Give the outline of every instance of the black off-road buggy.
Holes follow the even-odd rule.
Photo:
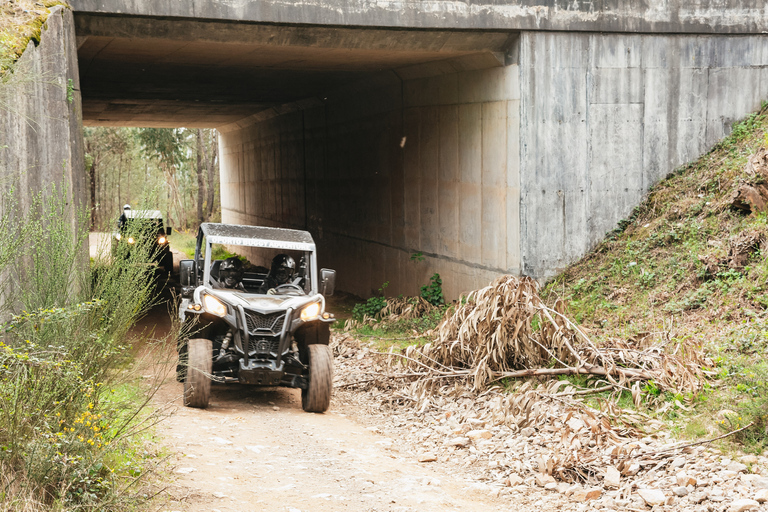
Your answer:
[[[162,213],[158,210],[132,210],[127,204],[118,222],[118,231],[113,234],[112,243],[112,251],[113,257],[127,257],[132,247],[141,242],[153,244],[152,255],[154,262],[166,272],[173,272],[173,258],[168,238],[172,232],[172,227],[164,227]]]
[[[182,322],[187,323],[193,338],[180,341],[177,379],[184,383],[184,403],[188,406],[204,408],[208,406],[211,382],[237,382],[244,384],[301,388],[303,410],[311,412],[325,412],[329,407],[332,387],[333,359],[328,343],[333,315],[325,311],[325,295],[332,295],[335,284],[335,271],[327,269],[318,270],[315,244],[310,234],[304,231],[251,226],[203,223],[199,229],[194,260],[184,260],[179,264],[182,295],[179,314]],[[212,259],[218,244],[236,252],[240,245],[254,258],[262,258],[265,263],[275,256],[284,259],[288,256],[297,263],[290,281],[268,289],[274,282],[267,267],[246,267],[233,281],[231,273],[223,270],[233,258]]]

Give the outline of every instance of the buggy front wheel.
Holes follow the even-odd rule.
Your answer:
[[[313,344],[308,346],[309,364],[309,380],[307,388],[302,390],[302,407],[305,411],[320,413],[324,412],[329,408],[332,388],[333,364],[333,359],[330,347],[326,345],[317,344]]]
[[[199,408],[207,408],[209,401],[211,384],[212,360],[212,344],[211,340],[205,339],[190,339],[187,344],[188,352],[186,373],[186,377],[184,381],[184,405]]]

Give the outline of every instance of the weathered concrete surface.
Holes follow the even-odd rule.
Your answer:
[[[439,61],[457,71],[502,65],[517,34],[507,31],[426,31],[273,25],[186,19],[161,19],[79,14],[76,19],[80,73],[83,85],[84,119],[87,125],[174,127],[216,127],[228,124],[267,109],[309,98],[319,98],[349,83],[367,79],[383,70],[406,68],[427,62]]]
[[[318,238],[326,265],[340,269],[340,287],[366,296],[388,280],[393,293],[414,293],[435,270],[443,275],[448,296],[482,286],[497,274],[511,272],[547,278],[580,257],[628,214],[652,185],[679,165],[702,154],[730,130],[733,122],[759,107],[768,94],[768,5],[764,0],[607,0],[598,3],[557,0],[519,0],[515,2],[310,2],[97,0],[74,0],[86,123],[97,125],[158,126],[214,126],[222,131],[222,199],[225,221],[307,228]],[[409,260],[415,251],[427,256],[423,263]]]
[[[524,32],[520,44],[521,78],[521,228],[523,273],[546,279],[583,255],[636,206],[649,188],[679,165],[699,157],[730,131],[734,122],[761,107],[761,100],[768,100],[768,36],[733,37],[725,36],[674,36]]]
[[[482,286],[502,272],[548,278],[583,255],[636,206],[650,187],[679,165],[699,156],[730,131],[734,122],[760,107],[761,99],[768,98],[768,36],[671,36],[524,32],[520,44],[519,65],[464,72],[439,73],[433,64],[414,67],[404,74],[388,73],[328,95],[325,99],[267,111],[222,129],[222,201],[225,221],[298,227],[311,230],[322,248],[323,264],[340,270],[339,287],[367,296],[388,280],[391,293],[415,293],[434,271],[442,273],[448,297]],[[409,260],[416,251],[427,256],[423,263]]]
[[[44,27],[39,47],[30,43],[20,60],[14,78],[0,90],[0,192],[6,197],[11,187],[15,188],[22,211],[26,210],[35,194],[49,190],[52,185],[68,187],[73,197],[72,205],[85,205],[87,197],[82,132],[81,106],[73,16],[70,10],[54,6]]]
[[[172,17],[276,23],[324,25],[462,29],[549,30],[612,32],[698,33],[756,34],[768,31],[768,6],[764,0],[604,0],[599,2],[564,0],[524,0],[506,1],[484,0],[474,2],[454,0],[437,2],[428,0],[367,2],[362,0],[286,0],[278,2],[247,0],[217,1],[213,0],[70,0],[71,4],[77,13],[120,13],[133,16]]]
[[[323,104],[255,121],[251,126],[223,128],[220,136],[222,179],[222,220],[228,222],[296,227],[311,230],[320,248],[321,265],[339,269],[339,288],[368,296],[389,280],[388,293],[416,293],[435,271],[445,276],[444,289],[451,298],[487,282],[500,273],[519,272],[519,100],[518,67],[513,66],[431,76],[432,70],[409,70],[407,80],[391,72],[378,76],[376,80],[331,94]],[[415,252],[424,253],[424,261],[410,260]]]

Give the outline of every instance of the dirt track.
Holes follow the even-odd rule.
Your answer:
[[[181,399],[182,386],[164,364],[167,374],[154,399],[157,406],[171,413],[156,429],[161,444],[169,451],[173,478],[168,488],[169,500],[160,509],[168,511],[285,511],[292,512],[352,510],[357,511],[440,511],[448,510],[489,511],[508,509],[509,505],[490,497],[487,489],[473,491],[474,482],[463,480],[439,463],[419,463],[415,452],[400,441],[380,434],[355,421],[357,406],[332,402],[330,411],[322,415],[302,412],[299,389],[263,388],[235,385],[213,385],[210,406],[204,410],[183,407]],[[134,332],[143,333],[153,330],[155,336],[162,337],[170,325],[167,304],[160,304],[140,323]]]
[[[415,454],[399,450],[397,440],[373,433],[355,422],[353,418],[333,409],[325,414],[309,414],[301,411],[299,391],[279,388],[260,389],[241,386],[213,386],[211,407],[205,410],[184,408],[180,402],[181,385],[168,379],[157,395],[158,404],[174,400],[175,412],[158,427],[158,432],[174,454],[176,500],[169,505],[169,510],[207,511],[334,511],[338,510],[383,511],[500,510],[501,506],[486,495],[472,493],[470,483],[459,481],[436,466],[415,462]]]

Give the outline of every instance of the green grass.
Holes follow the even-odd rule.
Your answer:
[[[171,247],[185,254],[190,259],[194,258],[196,243],[196,233],[174,230],[169,239]],[[213,244],[212,249],[212,260],[224,259],[238,255],[227,250],[223,245],[217,244]]]
[[[677,400],[692,409],[688,412],[675,406],[664,416],[681,435],[696,437],[720,435],[724,430],[741,427],[754,420],[755,426],[732,438],[743,449],[759,451],[767,447],[766,419],[768,404],[761,397],[768,394],[768,373],[761,362],[768,346],[768,260],[768,225],[766,212],[745,215],[731,208],[731,199],[742,184],[754,179],[745,175],[744,168],[750,156],[768,143],[768,109],[762,109],[735,126],[732,134],[699,159],[677,170],[653,188],[645,201],[589,254],[547,285],[543,294],[548,301],[561,296],[568,305],[568,314],[588,329],[591,337],[598,342],[615,338],[627,340],[640,333],[654,333],[657,338],[666,336],[673,340],[687,338],[702,343],[713,362],[716,379],[697,396],[675,397],[661,390],[646,389],[645,394],[654,408]],[[757,241],[747,250],[744,265],[735,265],[731,248],[737,240],[745,240],[749,237]],[[715,420],[716,413],[728,408],[735,413],[731,419]]]
[[[192,232],[187,232],[174,230],[170,236],[169,241],[172,248],[185,254],[190,259],[194,258],[196,242],[196,234]]]

